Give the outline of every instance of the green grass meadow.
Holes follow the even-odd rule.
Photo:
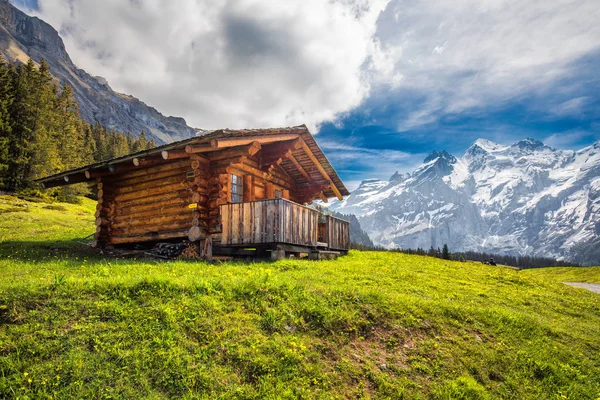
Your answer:
[[[394,253],[350,251],[349,255],[330,261],[286,260],[275,262],[238,262],[212,263],[185,261],[162,262],[149,259],[108,259],[74,241],[93,232],[93,202],[83,198],[81,205],[35,203],[0,195],[0,398],[63,399],[77,398],[326,399],[600,399],[600,295],[559,283],[563,281],[600,282],[600,268],[559,268],[525,271]]]

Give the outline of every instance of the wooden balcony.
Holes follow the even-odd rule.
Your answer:
[[[220,207],[222,226],[221,246],[262,246],[285,245],[303,247],[309,249],[323,249],[339,251],[347,251],[350,247],[350,231],[349,222],[335,217],[325,215],[314,209],[283,199],[270,199],[250,202],[227,204]]]

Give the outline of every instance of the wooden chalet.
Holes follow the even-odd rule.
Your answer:
[[[346,252],[350,247],[349,222],[323,214],[308,206],[316,199],[325,200],[334,197],[341,199],[349,192],[305,126],[286,128],[242,130],[219,130],[145,151],[82,167],[38,180],[45,188],[87,182],[97,191],[96,231],[94,245],[100,248],[169,241],[188,240],[199,244],[200,254],[210,259],[213,254],[234,255],[238,254],[264,256],[270,250],[272,258],[278,259],[294,253],[309,253],[312,258]]]

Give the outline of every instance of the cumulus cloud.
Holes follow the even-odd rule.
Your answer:
[[[75,64],[93,74],[105,77],[115,90],[136,96],[166,114],[184,116],[190,125],[203,128],[232,127],[250,127],[307,124],[314,129],[322,122],[335,120],[338,114],[356,108],[370,91],[371,76],[388,74],[391,61],[374,36],[378,17],[390,0],[293,0],[277,2],[266,0],[232,0],[223,2],[207,0],[170,1],[166,0],[102,0],[38,0],[36,14],[59,30]]]
[[[496,106],[529,93],[550,90],[557,81],[573,73],[572,65],[582,57],[600,50],[600,10],[597,0],[437,0],[393,0],[379,19],[377,35],[382,47],[396,47],[402,56],[396,60],[393,71],[404,76],[397,89],[400,93],[417,93],[426,99],[398,122],[398,130],[405,131],[437,121],[445,115],[470,113],[489,106]],[[567,112],[579,104],[577,100],[562,108]]]

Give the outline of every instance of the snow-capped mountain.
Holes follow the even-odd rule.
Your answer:
[[[553,149],[536,140],[528,139],[506,146],[480,138],[468,148],[462,157],[457,158],[444,151],[431,153],[413,173],[403,175],[396,173],[387,181],[373,179],[365,180],[346,200],[333,202],[329,208],[340,212],[356,214],[363,228],[377,244],[392,248],[440,247],[446,243],[454,250],[476,250],[503,254],[528,255],[573,259],[572,246],[596,242],[600,234],[600,142],[577,151],[570,151]]]

